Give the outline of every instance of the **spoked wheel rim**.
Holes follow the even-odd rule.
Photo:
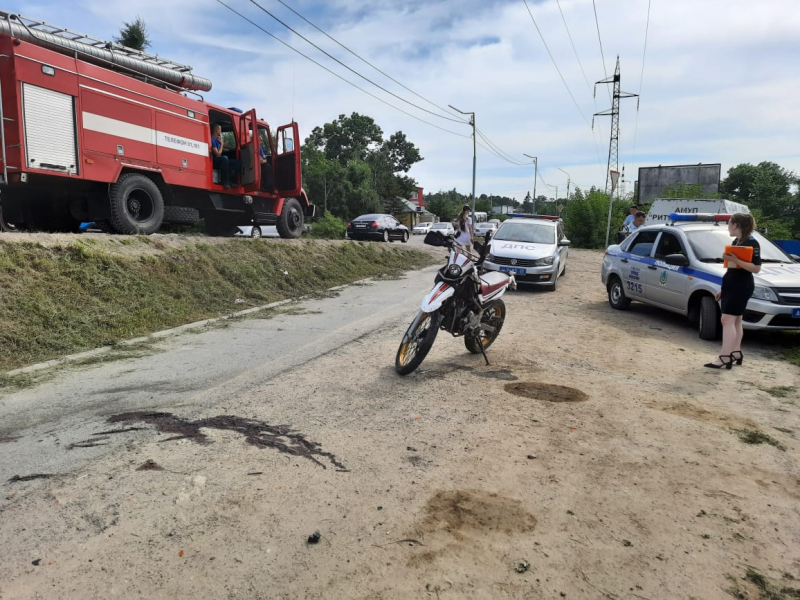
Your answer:
[[[255,239],[257,239],[262,237],[262,235],[261,231],[259,227],[253,227],[252,231],[251,232],[251,237]]]
[[[505,309],[504,305],[497,304],[488,308],[485,312],[481,320],[481,324],[485,324],[494,327],[494,332],[488,333],[482,329],[479,330],[476,340],[484,349],[491,345],[498,335],[504,321],[505,315]]]
[[[384,230],[383,235],[383,240],[384,242],[388,242],[389,240],[389,234],[388,230]]]
[[[155,202],[149,193],[140,187],[131,191],[126,200],[125,205],[127,212],[135,222],[143,223],[149,220],[153,215],[155,211]]]
[[[414,331],[409,334],[409,338],[401,347],[398,357],[398,361],[401,366],[407,366],[416,356],[421,346],[426,340],[428,335],[432,330],[433,321],[432,314],[427,314],[419,323]]]

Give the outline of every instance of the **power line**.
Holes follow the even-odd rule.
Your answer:
[[[476,141],[476,144],[491,154],[499,158],[504,161],[509,163],[515,166],[530,166],[530,163],[520,163],[512,161],[500,154],[492,148],[484,145],[479,141]]]
[[[596,7],[596,0],[592,0],[597,31],[602,61],[604,72],[604,78],[608,78],[601,37],[600,33],[599,22]],[[609,91],[609,101],[611,101],[610,90]]]
[[[561,8],[559,0],[556,0],[567,34],[584,79],[590,92],[592,91],[592,88],[587,77],[573,40],[562,9]],[[592,129],[593,139],[598,159],[598,165],[602,165],[602,160],[599,149],[598,142],[593,130]],[[602,139],[602,129],[598,126],[598,133]],[[596,100],[593,93],[593,100],[595,107],[596,112],[597,110]]]
[[[301,34],[262,6],[255,0],[250,0],[250,2],[290,31],[339,64],[356,75],[388,94],[407,104],[436,117],[453,122],[464,123],[464,119],[458,119],[444,116],[429,110],[418,105],[394,93],[368,78],[347,65]]]
[[[341,80],[366,94],[384,104],[423,123],[456,136],[469,139],[471,136],[458,133],[426,121],[384,100],[343,77],[292,46],[279,38],[236,10],[221,0],[215,0],[220,4],[249,23],[285,46]]]
[[[649,27],[651,0],[648,0],[648,7],[644,45],[642,63],[640,78],[639,95],[641,95],[645,62],[647,43]],[[636,150],[636,146],[638,131],[639,107],[637,104],[633,149],[632,163],[635,167]]]
[[[476,131],[485,142],[496,151],[496,153],[507,161],[520,166],[526,166],[530,163],[516,160],[513,156],[502,150],[498,145],[494,143],[482,132],[476,128]]]
[[[345,50],[375,70],[414,95],[442,111],[453,115],[453,112],[440,106],[409,88],[352,50],[343,44],[306,18],[282,0],[276,0],[293,13]],[[457,119],[467,124],[468,121]]]
[[[528,4],[527,0],[523,0],[536,29],[559,75],[581,116],[588,126],[589,122],[583,113],[558,66],[539,28]]]

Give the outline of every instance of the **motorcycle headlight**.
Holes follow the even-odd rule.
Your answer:
[[[763,286],[755,286],[754,291],[751,297],[752,299],[765,300],[765,301],[778,302],[778,298],[771,288]]]
[[[461,276],[462,270],[460,266],[456,264],[450,264],[447,269],[448,276],[453,278],[457,278]]]
[[[550,257],[541,258],[534,261],[534,266],[547,266],[552,265],[554,261],[554,257],[550,255]]]

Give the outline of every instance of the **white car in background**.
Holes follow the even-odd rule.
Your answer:
[[[488,231],[491,231],[493,235],[497,231],[498,225],[493,222],[486,222],[482,223],[479,223],[475,226],[474,231],[474,237],[484,237]]]
[[[427,234],[430,230],[433,224],[432,222],[421,222],[416,225],[412,230],[412,234],[417,235],[422,235]]]
[[[444,235],[455,235],[455,230],[452,224],[448,222],[439,222],[441,223],[436,223],[431,226],[430,231],[437,231]]]

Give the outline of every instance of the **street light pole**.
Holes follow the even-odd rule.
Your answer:
[[[535,207],[536,199],[536,186],[538,175],[538,158],[534,156],[529,155],[522,153],[527,157],[533,159],[535,167],[534,185],[533,192],[533,204]]]
[[[470,115],[470,124],[473,129],[473,163],[472,186],[472,195],[471,218],[474,228],[475,222],[475,194],[476,172],[476,139],[475,112],[468,112],[462,111],[450,105],[448,106],[461,114]]]

